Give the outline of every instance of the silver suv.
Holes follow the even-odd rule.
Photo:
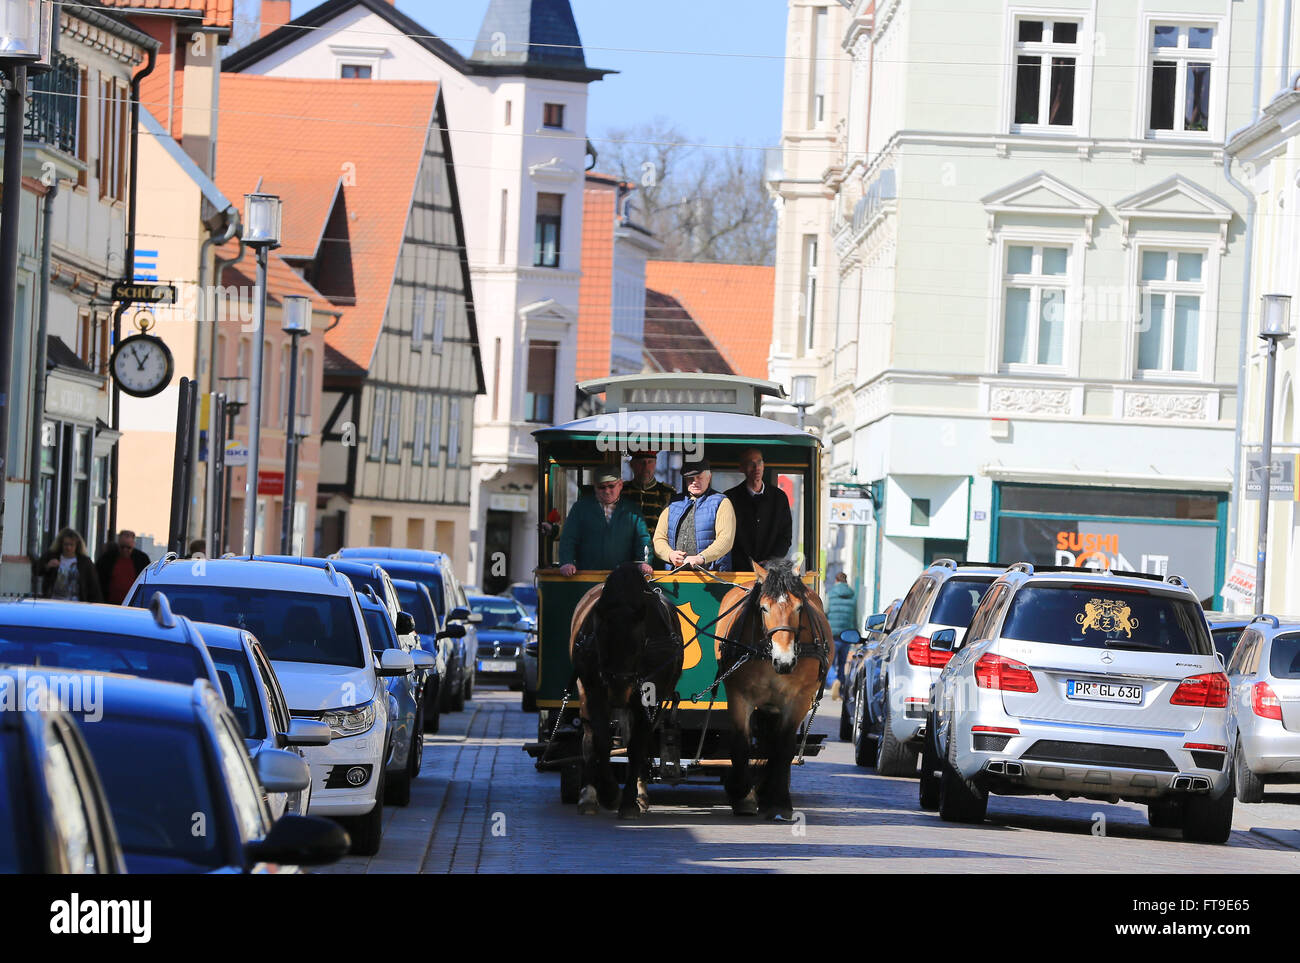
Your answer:
[[[1223,844],[1230,834],[1233,806],[1228,729],[1228,683],[1196,595],[1180,578],[1078,570],[1037,570],[1029,563],[1017,563],[996,581],[981,602],[961,643],[938,678],[922,792],[938,772],[938,808],[945,821],[980,822],[985,815],[989,794],[1075,796],[1104,801],[1147,802],[1152,826],[1181,826],[1186,839]],[[929,643],[935,651],[952,652],[955,633],[938,632]]]
[[[1241,634],[1227,669],[1232,695],[1228,726],[1230,743],[1234,748],[1236,796],[1243,803],[1262,803],[1265,785],[1300,781],[1300,621],[1281,621],[1270,614],[1257,617]]]
[[[865,707],[864,731],[876,744],[875,769],[882,776],[915,776],[929,705],[930,691],[950,653],[930,649],[930,640],[934,633],[949,628],[960,638],[985,591],[1005,569],[981,564],[961,565],[950,559],[937,559],[918,577],[903,600],[889,636],[866,657],[873,663],[864,668],[864,679],[870,680]]]

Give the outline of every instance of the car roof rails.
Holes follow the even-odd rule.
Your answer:
[[[1171,574],[1164,576],[1163,581],[1169,584],[1181,587],[1188,587],[1188,584],[1184,578],[1176,574]]]
[[[160,571],[166,564],[178,560],[179,556],[175,551],[169,551],[160,559],[150,567],[151,571],[156,572]]]
[[[1011,563],[1006,567],[1006,572],[1021,572],[1030,575],[1035,574],[1035,566],[1031,563],[1022,561]]]
[[[365,594],[374,602],[381,605],[383,604],[379,598],[373,586],[369,585],[364,586]]]
[[[943,558],[936,558],[930,563],[929,567],[940,567],[949,568],[954,570],[958,568],[958,563],[953,559],[945,557]]]
[[[339,584],[337,571],[333,564],[327,558],[325,566],[325,570],[329,577],[332,584],[336,586]]]
[[[160,591],[155,591],[149,603],[149,609],[157,626],[167,629],[176,628],[177,624],[176,618],[173,613],[166,595]]]
[[[1275,629],[1280,627],[1280,622],[1279,617],[1266,613],[1257,615],[1251,620],[1251,624],[1260,621],[1269,621]]]

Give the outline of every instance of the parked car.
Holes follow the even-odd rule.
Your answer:
[[[517,582],[511,584],[501,595],[512,598],[522,606],[529,617],[536,622],[538,611],[538,594],[536,586],[533,582]]]
[[[403,610],[412,615],[420,648],[434,657],[435,663],[425,683],[426,692],[424,722],[424,732],[437,733],[440,728],[440,713],[441,687],[447,676],[447,660],[456,641],[444,635],[440,630],[437,613],[427,589],[423,584],[410,580],[394,578],[393,583]]]
[[[388,547],[358,547],[341,549],[334,557],[345,560],[378,562],[392,577],[418,581],[427,588],[444,631],[455,625],[462,625],[465,635],[455,641],[442,688],[440,706],[442,712],[461,711],[472,696],[476,680],[475,657],[477,650],[476,624],[463,587],[457,578],[450,557],[440,552]]]
[[[1016,563],[1000,576],[981,601],[962,640],[953,628],[935,632],[929,647],[949,658],[936,687],[923,770],[938,779],[938,810],[944,821],[982,822],[990,793],[1146,802],[1152,826],[1181,826],[1185,839],[1223,844],[1230,834],[1233,805],[1228,728],[1229,682],[1218,660],[1197,595],[1179,578],[1075,569],[1038,571],[1030,563]]]
[[[521,709],[525,712],[537,712],[537,692],[539,673],[539,642],[536,621],[529,619],[525,624],[529,625],[523,649],[524,680],[521,701]]]
[[[412,659],[418,671],[405,675],[389,677],[387,681],[388,694],[392,705],[392,748],[386,768],[386,802],[401,806],[409,805],[411,795],[411,784],[418,775],[422,764],[425,702],[424,670],[433,669],[434,657],[422,649],[417,648],[407,653]],[[404,649],[384,606],[372,594],[359,599],[371,650],[381,661],[385,652]]]
[[[0,663],[52,666],[81,670],[119,673],[189,685],[199,677],[208,680],[221,692],[218,674],[202,637],[189,618],[174,615],[166,596],[151,592],[138,609],[114,605],[34,599],[7,600],[0,604]]]
[[[479,596],[469,596],[470,610],[479,615],[476,678],[483,682],[505,683],[511,690],[523,690],[525,681],[524,648],[528,640],[529,620],[522,606],[513,600],[497,596]]]
[[[844,679],[840,688],[841,708],[840,737],[842,741],[851,741],[854,745],[855,760],[859,766],[873,766],[875,759],[875,746],[864,726],[862,693],[873,691],[874,679],[869,680],[867,669],[877,670],[879,661],[869,658],[893,629],[902,600],[896,598],[884,611],[868,618],[858,643],[851,648],[845,662]]]
[[[284,749],[306,758],[302,746],[328,746],[334,735],[325,723],[303,719],[293,719],[274,669],[254,636],[248,630],[210,623],[195,623],[213,660],[226,701],[240,726],[247,751],[255,763],[262,750]],[[267,802],[272,818],[277,819],[286,812],[304,815],[308,812],[312,788],[309,782],[305,789],[289,793],[268,793]]]
[[[1255,616],[1244,616],[1215,612],[1207,612],[1206,616],[1216,650],[1222,657],[1225,666],[1230,662],[1239,637]]]
[[[1300,621],[1282,621],[1272,615],[1262,615],[1249,622],[1226,669],[1231,689],[1228,729],[1235,762],[1235,787],[1237,799],[1245,803],[1262,803],[1266,785],[1300,782]]]
[[[127,872],[110,807],[92,757],[79,728],[68,712],[55,708],[0,711],[0,874],[115,874]],[[0,687],[18,685],[18,677],[12,672],[0,672]]]
[[[129,597],[136,605],[162,587],[175,610],[198,620],[245,628],[257,638],[271,661],[293,716],[326,723],[335,735],[330,745],[305,748],[313,772],[309,812],[345,821],[356,852],[371,856],[378,851],[383,831],[384,771],[391,746],[386,692],[379,679],[413,672],[412,658],[398,650],[386,651],[377,667],[369,646],[357,596],[350,581],[334,569],[234,558],[206,560],[200,573],[189,562],[160,561],[142,571]]]
[[[1003,570],[983,564],[961,565],[950,559],[938,559],[918,577],[904,597],[893,630],[868,657],[872,664],[866,670],[870,686],[865,693],[863,730],[869,742],[875,745],[875,767],[878,774],[886,776],[915,776],[929,706],[931,689],[949,654],[930,650],[929,641],[935,632],[951,627],[960,638],[986,589]]]
[[[395,626],[401,609],[400,598],[389,574],[377,563],[355,560],[333,560],[308,556],[267,556],[254,556],[253,560],[300,565],[322,569],[328,566],[348,579],[359,596],[365,594],[367,590],[373,591],[387,610]],[[417,641],[413,635],[405,641],[411,646],[417,645]],[[408,633],[398,632],[403,635]]]
[[[326,819],[290,814],[273,821],[261,793],[301,790],[310,780],[309,768],[299,756],[280,750],[264,751],[254,766],[245,749],[236,719],[214,687],[203,678],[187,685],[101,673],[79,673],[88,685],[102,686],[102,701],[96,713],[73,710],[101,776],[130,873],[217,873],[278,871],[336,861],[348,848],[347,834]],[[49,685],[69,670],[58,668],[42,670]]]

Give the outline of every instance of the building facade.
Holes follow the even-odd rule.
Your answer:
[[[816,405],[809,411],[828,449],[824,497],[853,503],[834,514],[863,524],[833,524],[824,565],[848,570],[867,606],[884,607],[933,557],[1085,565],[1182,574],[1207,603],[1218,595],[1225,568],[1228,502],[1233,476],[1245,204],[1223,172],[1223,149],[1233,119],[1248,115],[1255,28],[1253,6],[1221,0],[1139,4],[975,2],[954,8],[926,0],[793,1],[782,166],[772,186],[783,203],[771,377],[786,384],[798,373],[816,376]],[[839,50],[840,61],[823,65],[821,50]]]

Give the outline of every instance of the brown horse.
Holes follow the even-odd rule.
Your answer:
[[[829,665],[831,631],[820,596],[802,583],[796,565],[786,558],[753,565],[757,578],[753,588],[735,587],[723,597],[719,610],[728,613],[720,622],[715,646],[720,674],[743,659],[744,663],[726,678],[725,688],[733,732],[731,769],[724,782],[734,813],[786,820],[794,818],[788,783],[799,727],[822,688]],[[751,726],[758,731],[760,752],[767,762],[757,787],[751,785],[749,771]]]
[[[682,670],[682,641],[675,611],[648,585],[636,562],[628,562],[613,570],[603,585],[595,587],[580,599],[571,623],[570,656],[576,671],[583,726],[583,785],[577,805],[581,814],[596,814],[600,808],[618,809],[620,818],[635,818],[648,811],[649,748],[653,726],[676,698],[675,689]],[[617,720],[626,736],[627,778],[621,793],[610,762],[613,738],[612,727]]]

